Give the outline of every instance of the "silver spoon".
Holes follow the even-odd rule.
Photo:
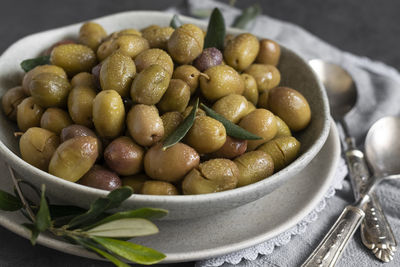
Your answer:
[[[357,88],[350,74],[340,66],[318,59],[312,59],[309,63],[325,87],[328,95],[331,114],[342,130],[341,136],[344,153],[349,169],[349,175],[354,195],[356,201],[360,199],[365,193],[366,188],[372,179],[365,160],[363,152],[356,147],[354,138],[350,136],[347,125],[344,118],[346,114],[352,110],[357,101]],[[362,222],[361,231],[361,235],[363,243],[366,247],[372,250],[376,257],[385,262],[387,262],[391,260],[397,245],[394,236],[386,219],[382,211],[380,203],[373,193],[371,195],[371,200],[365,209],[365,218]]]
[[[379,183],[386,179],[400,179],[400,170],[398,160],[400,157],[400,146],[396,138],[400,133],[400,118],[392,117],[386,117],[376,122],[371,128],[367,135],[366,144],[367,153],[371,156],[370,160],[373,164],[373,168],[376,173],[370,183],[367,187],[365,193],[355,204],[346,206],[342,213],[325,237],[314,251],[302,266],[334,266],[349,241],[360,224],[365,215],[363,208],[371,199],[371,194]]]

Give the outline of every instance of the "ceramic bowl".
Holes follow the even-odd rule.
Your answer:
[[[290,179],[294,178],[298,172],[307,166],[320,150],[327,138],[330,124],[329,117],[329,107],[326,94],[322,86],[306,62],[298,55],[283,46],[279,68],[282,75],[281,85],[295,88],[303,94],[309,102],[312,113],[312,120],[309,126],[296,136],[302,144],[301,154],[293,163],[268,178],[254,184],[231,190],[212,194],[185,196],[169,196],[133,195],[123,204],[122,208],[153,207],[164,208],[170,211],[165,219],[174,220],[206,216],[247,204],[268,194]],[[20,177],[29,181],[39,187],[42,183],[46,184],[46,192],[53,200],[67,204],[71,204],[87,208],[92,200],[105,195],[109,192],[66,181],[49,174],[34,167],[22,160],[19,155],[18,140],[13,134],[17,129],[16,124],[8,120],[2,112],[0,118],[0,152],[2,159],[11,165]],[[0,95],[4,94],[7,89],[21,84],[22,78],[24,74],[19,65],[22,60],[37,56],[53,43],[66,38],[76,38],[81,24],[80,23],[31,35],[19,40],[6,50],[0,58]],[[93,20],[102,25],[108,33],[127,28],[141,29],[152,24],[168,26],[173,14],[143,11],[132,11],[111,15]],[[181,20],[185,23],[192,23],[206,29],[207,23],[191,18],[181,16]],[[237,29],[228,29],[227,33],[238,34],[244,32]],[[279,203],[271,203],[271,205],[279,205]]]

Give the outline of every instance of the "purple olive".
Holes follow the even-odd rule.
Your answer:
[[[122,182],[118,175],[115,173],[99,165],[94,165],[79,181],[79,183],[87,186],[105,190],[111,191],[122,186]]]
[[[193,64],[198,70],[202,72],[206,70],[211,67],[219,65],[222,63],[223,56],[221,52],[216,48],[214,47],[210,47],[212,48],[208,48],[204,49],[202,53],[194,60]]]

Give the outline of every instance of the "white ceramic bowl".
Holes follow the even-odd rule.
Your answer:
[[[124,204],[122,208],[157,207],[169,210],[169,214],[165,219],[183,219],[211,215],[221,211],[235,208],[256,200],[268,194],[293,177],[301,170],[306,167],[319,151],[326,140],[329,132],[329,107],[326,94],[321,84],[305,61],[289,49],[282,47],[282,53],[279,66],[282,76],[281,85],[292,87],[301,92],[309,102],[312,113],[312,120],[309,126],[295,137],[301,141],[302,147],[300,156],[287,167],[268,178],[254,184],[223,192],[202,195],[182,196],[166,196],[132,195]],[[2,112],[0,118],[0,153],[3,159],[10,164],[20,176],[38,186],[45,182],[48,194],[53,200],[88,208],[91,201],[101,196],[105,196],[109,192],[84,186],[63,180],[38,169],[25,162],[19,157],[18,140],[13,134],[17,129],[16,124],[9,121]],[[18,41],[6,50],[0,58],[0,95],[4,94],[6,90],[20,84],[24,74],[19,65],[22,60],[37,56],[50,45],[65,38],[76,38],[82,23],[72,25],[31,35]],[[168,25],[173,15],[161,12],[131,11],[108,16],[93,20],[99,23],[109,32],[127,28],[134,28],[141,29],[152,24],[163,25]],[[181,16],[182,22],[195,24],[205,29],[207,25],[206,23],[192,18]],[[228,29],[228,33],[237,34],[244,32],[236,29]],[[271,205],[279,205],[279,203],[271,203]]]

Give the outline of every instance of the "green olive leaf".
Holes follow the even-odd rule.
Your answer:
[[[107,196],[111,201],[111,202],[108,208],[106,209],[111,209],[119,207],[121,203],[131,196],[133,193],[133,191],[131,187],[127,186],[123,186],[123,187],[118,188],[110,192]]]
[[[163,217],[168,214],[168,211],[163,209],[149,208],[140,208],[140,209],[128,211],[120,212],[111,215],[103,219],[96,223],[85,228],[83,229],[85,230],[90,229],[102,224],[110,222],[116,220],[128,218],[133,218],[154,219],[158,219]]]
[[[184,137],[190,129],[195,121],[196,115],[198,109],[199,99],[196,99],[195,106],[194,104],[193,108],[190,113],[185,119],[177,128],[177,129],[168,136],[165,140],[163,144],[163,150],[164,150],[174,145],[184,138]]]
[[[225,22],[222,14],[218,8],[214,8],[210,18],[204,43],[204,48],[215,47],[220,50],[223,50],[224,46],[225,32],[226,34]]]
[[[38,231],[34,224],[28,223],[25,223],[21,224],[21,225],[26,228],[30,231],[31,231],[31,236],[30,240],[32,245],[34,246],[36,243],[36,241],[40,233],[39,229]]]
[[[213,110],[202,103],[201,106],[205,111],[207,115],[221,122],[224,126],[226,130],[227,135],[238,139],[249,140],[258,140],[262,139],[262,138],[246,130],[230,121],[218,113]]]
[[[157,226],[148,220],[140,218],[126,218],[122,219],[111,221],[92,228],[85,232],[91,236],[116,237],[116,238],[123,237],[128,237],[145,236],[155,234],[159,232]]]
[[[26,72],[27,72],[36,67],[36,66],[49,64],[50,62],[50,56],[40,56],[35,58],[29,59],[25,59],[27,60],[22,61],[20,65],[22,69]]]
[[[74,238],[75,242],[86,248],[95,252],[104,258],[105,258],[111,262],[116,266],[121,267],[129,267],[131,266],[123,262],[116,257],[107,252],[102,250],[98,248],[94,245],[87,241],[81,238]]]
[[[66,205],[49,205],[49,207],[51,218],[57,218],[71,216],[77,216],[81,214],[85,213],[86,210],[79,207]]]
[[[140,245],[125,241],[108,238],[100,237],[93,237],[92,239],[101,245],[108,250],[114,253],[119,256],[136,263],[149,265],[154,264],[159,262],[167,256],[153,249]]]
[[[22,203],[19,198],[16,197],[4,191],[1,191],[0,189],[0,210],[7,211],[16,211],[22,208],[23,207]]]
[[[40,206],[38,211],[36,215],[36,220],[34,224],[36,228],[39,232],[42,232],[48,229],[51,225],[51,221],[49,209],[46,198],[45,193],[45,185],[43,184],[41,188],[41,195]]]
[[[232,25],[232,27],[234,27],[242,29],[246,29],[247,26],[258,16],[262,13],[262,10],[259,4],[255,4],[251,6],[250,6],[243,10],[241,14],[236,17]]]
[[[170,24],[171,27],[175,29],[180,28],[178,27],[182,26],[183,23],[182,22],[179,18],[179,16],[175,14],[172,18]]]

